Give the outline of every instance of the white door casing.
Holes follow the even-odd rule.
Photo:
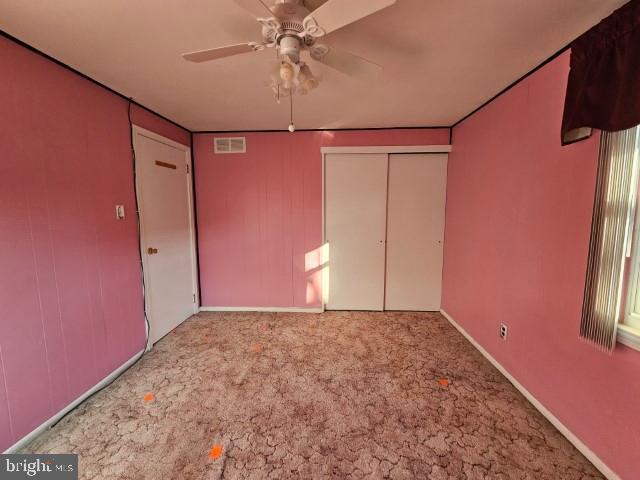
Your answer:
[[[135,157],[137,198],[140,214],[141,251],[143,263],[145,288],[145,309],[150,327],[148,348],[198,310],[197,271],[193,201],[189,148],[134,125],[133,130]]]

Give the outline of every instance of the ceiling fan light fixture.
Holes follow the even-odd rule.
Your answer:
[[[289,63],[283,60],[280,64],[279,75],[283,82],[292,82],[295,74],[293,66]]]
[[[300,69],[298,79],[299,83],[302,88],[303,92],[308,92],[318,87],[319,83],[319,79],[313,74],[311,70],[307,64],[303,64]]]
[[[319,81],[315,78],[309,78],[304,81],[303,86],[305,90],[309,91],[314,89],[318,87]]]

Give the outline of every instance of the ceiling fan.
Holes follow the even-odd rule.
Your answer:
[[[261,51],[267,48],[277,48],[278,62],[271,73],[271,86],[278,100],[282,97],[290,96],[297,92],[304,94],[316,88],[320,80],[301,58],[302,52],[308,52],[311,59],[351,76],[365,80],[374,77],[382,71],[382,67],[365,59],[341,50],[316,42],[319,38],[394,4],[397,0],[329,0],[310,12],[303,0],[276,0],[274,5],[269,5],[262,0],[233,0],[240,6],[253,15],[262,27],[262,40],[257,42],[249,42],[183,54],[184,59],[193,62],[205,62],[240,54]]]

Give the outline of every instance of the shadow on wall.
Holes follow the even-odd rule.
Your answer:
[[[329,244],[325,243],[319,247],[305,254],[305,270],[307,279],[306,294],[306,304],[311,306],[319,304],[321,306],[327,303],[329,298],[329,265],[330,251]]]

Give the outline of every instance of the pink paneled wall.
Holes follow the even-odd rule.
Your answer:
[[[455,128],[453,134],[453,152],[449,161],[444,264],[443,308],[547,408],[610,467],[625,479],[640,479],[640,415],[637,408],[640,395],[640,353],[619,345],[613,355],[604,354],[578,338],[596,173],[599,136],[567,147],[560,147],[560,128],[569,57],[564,54],[523,81]],[[501,321],[509,325],[509,336],[506,342],[499,339],[498,330]]]
[[[132,123],[139,126],[182,144],[185,145],[190,146],[191,142],[191,136],[190,132],[178,126],[164,120],[148,110],[139,107],[134,104],[132,108],[131,115]]]
[[[221,134],[217,136],[247,136],[247,154],[213,154],[213,134],[194,134],[194,145],[200,269],[202,305],[206,307],[286,307],[311,308],[321,306],[322,281],[319,249],[322,243],[322,159],[320,149],[325,146],[399,145],[449,144],[449,129],[401,130],[382,130],[255,133]]]
[[[0,106],[0,292],[0,452],[6,449],[92,387],[144,347],[144,324],[127,107],[127,101],[75,74],[0,36]],[[134,122],[180,141],[188,141],[190,134],[144,110],[133,107]],[[128,217],[121,222],[115,219],[115,204],[124,204]]]

